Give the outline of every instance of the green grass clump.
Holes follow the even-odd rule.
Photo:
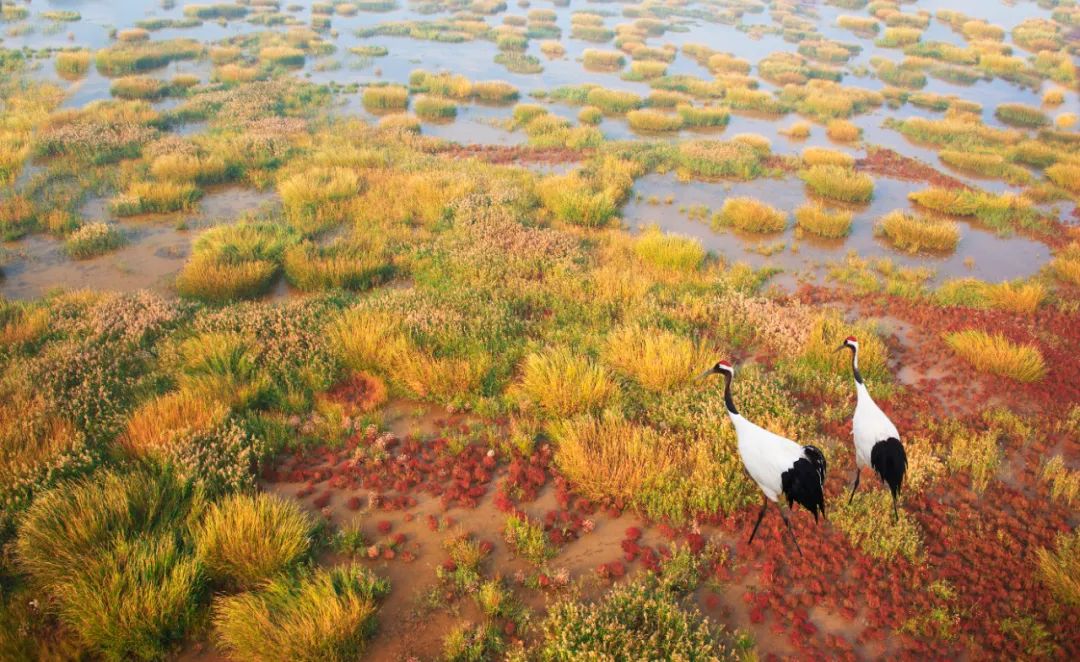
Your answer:
[[[1031,181],[1031,174],[1022,167],[1011,164],[1000,154],[962,150],[941,149],[938,156],[942,162],[958,170],[968,173],[987,177],[1000,178],[1012,183],[1023,184]]]
[[[752,146],[738,141],[697,140],[684,142],[679,145],[678,164],[695,175],[707,177],[723,177],[747,180],[760,176],[764,171],[761,162],[762,154]]]
[[[182,295],[210,302],[223,302],[241,298],[252,298],[265,292],[278,272],[286,249],[297,240],[295,233],[286,226],[265,222],[242,222],[234,225],[214,228],[204,233],[196,240],[192,256],[177,276],[176,287]]]
[[[603,112],[600,108],[593,106],[585,106],[578,112],[578,119],[581,124],[588,125],[597,125],[603,120]]]
[[[196,550],[209,578],[220,585],[234,589],[248,590],[295,566],[309,554],[312,546],[315,524],[293,500],[286,500],[266,493],[232,495],[213,505],[207,512],[196,533]]]
[[[937,220],[923,216],[910,215],[896,209],[883,217],[875,228],[876,233],[880,234],[899,249],[914,253],[924,250],[942,252],[950,252],[956,249],[960,234],[955,222],[944,220]]]
[[[633,581],[618,585],[596,602],[586,603],[568,599],[555,604],[540,625],[541,636],[533,651],[537,659],[674,660],[717,660],[732,661],[741,659],[741,643],[732,641],[733,637],[701,616],[693,606],[684,605],[677,590],[649,573]]]
[[[220,183],[231,178],[232,170],[221,157],[182,153],[167,153],[156,157],[151,163],[150,172],[156,179],[173,182],[194,182],[200,185]]]
[[[733,227],[746,232],[763,233],[780,232],[786,227],[787,219],[786,213],[767,204],[748,197],[732,197],[726,199],[717,220],[721,226]]]
[[[68,10],[50,10],[41,13],[42,18],[53,21],[66,22],[75,22],[81,20],[81,15],[79,12]]]
[[[833,165],[815,165],[800,171],[799,176],[813,192],[828,199],[849,202],[867,202],[872,198],[874,185],[873,180],[870,176],[845,167]]]
[[[633,130],[644,132],[670,132],[677,131],[684,125],[680,114],[672,114],[650,109],[640,109],[627,112],[627,123]]]
[[[333,289],[363,290],[374,286],[389,276],[391,268],[383,251],[354,242],[340,241],[327,245],[319,245],[306,241],[290,248],[285,252],[284,261],[285,276],[293,286],[306,291]]]
[[[108,76],[123,75],[160,67],[177,60],[197,58],[203,51],[202,44],[194,39],[178,39],[164,41],[130,42],[122,42],[98,51],[95,56],[96,65],[100,73]]]
[[[109,471],[81,480],[64,484],[38,497],[27,511],[15,543],[15,553],[22,570],[49,601],[51,611],[86,647],[108,659],[160,659],[181,640],[196,619],[205,595],[205,582],[201,567],[191,551],[189,526],[198,516],[202,503],[170,475],[145,472],[117,473]]]
[[[22,195],[13,195],[8,197],[0,198],[0,238],[4,241],[12,241],[23,236],[35,227],[36,213],[31,202]]]
[[[192,209],[203,193],[191,182],[160,182],[138,181],[131,184],[126,191],[110,200],[110,209],[116,216],[129,216],[150,213],[168,213]]]
[[[417,116],[427,120],[437,121],[444,120],[450,120],[456,117],[457,113],[457,105],[452,101],[437,97],[422,95],[413,101],[413,109]]]
[[[127,240],[125,234],[113,225],[101,222],[86,223],[70,235],[65,241],[65,251],[72,257],[76,259],[84,259],[107,253],[125,244]]]
[[[818,236],[828,238],[839,238],[847,236],[850,232],[852,221],[852,213],[844,211],[831,212],[819,204],[811,203],[799,207],[795,212],[796,225],[805,231]]]
[[[683,126],[688,127],[699,127],[703,128],[722,127],[727,125],[730,119],[730,114],[725,108],[711,108],[695,107],[688,104],[681,104],[677,106],[677,111],[682,120]]]
[[[634,241],[634,252],[644,261],[663,268],[686,272],[696,271],[705,260],[706,252],[698,239],[674,234],[665,234],[655,226],[647,229]]]
[[[856,493],[850,504],[846,498],[832,512],[830,519],[851,541],[853,545],[872,557],[885,561],[901,556],[911,561],[917,561],[922,550],[922,534],[916,519],[900,508],[898,521],[892,522],[892,499],[887,490],[875,490]]]
[[[972,217],[1001,234],[1023,229],[1044,231],[1046,227],[1042,218],[1029,200],[1021,196],[1010,194],[995,195],[987,192],[964,189],[935,187],[910,193],[908,198],[922,207],[955,216]]]
[[[604,113],[613,114],[621,114],[641,108],[643,102],[640,96],[631,92],[625,92],[597,87],[593,87],[588,91],[585,101],[590,105],[601,109]]]
[[[406,109],[408,105],[408,88],[398,85],[369,86],[363,91],[362,102],[365,108],[371,112],[400,111]]]
[[[277,576],[255,591],[222,598],[215,605],[213,619],[216,637],[222,648],[237,659],[321,661],[359,659],[363,655],[367,640],[375,630],[379,600],[389,592],[389,583],[358,564]]]
[[[136,75],[119,78],[113,81],[110,87],[110,92],[113,96],[125,99],[136,99],[157,100],[169,93],[170,85],[164,81],[149,77]]]
[[[1000,334],[989,334],[979,330],[971,329],[965,331],[950,333],[945,338],[946,344],[959,356],[973,365],[977,370],[1024,382],[1037,381],[1044,376],[1046,369],[1042,354],[1036,346],[1014,343]]]
[[[507,517],[504,532],[504,539],[517,556],[525,559],[535,565],[540,566],[556,554],[549,544],[543,525],[532,521],[525,515],[512,514]]]
[[[1005,103],[999,105],[995,110],[995,117],[1007,124],[1030,128],[1037,128],[1048,126],[1050,122],[1045,113],[1038,108],[1018,103]]]

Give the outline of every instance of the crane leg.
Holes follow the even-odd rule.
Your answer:
[[[852,501],[855,493],[859,485],[861,474],[861,470],[857,465],[854,479],[849,498],[849,505]]]
[[[898,521],[897,500],[896,494],[893,492],[892,496],[894,515],[894,522]]]
[[[791,536],[796,548],[802,558],[803,555],[796,538],[787,513],[783,507],[778,502],[777,506],[784,521],[788,531]]]
[[[752,543],[757,531],[760,524],[765,514],[769,502],[768,498],[763,495],[763,504],[758,516],[754,527],[751,535],[749,539],[748,544]]]

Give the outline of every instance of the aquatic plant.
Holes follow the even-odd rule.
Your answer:
[[[970,363],[978,370],[1023,382],[1037,381],[1043,377],[1046,371],[1045,364],[1041,353],[1035,345],[1015,344],[1003,335],[997,334],[992,335],[979,330],[972,329],[948,334],[945,338],[946,344],[958,355]]]
[[[285,251],[283,264],[285,275],[291,285],[305,291],[332,289],[362,290],[370,288],[389,276],[391,269],[389,261],[380,247],[357,241],[340,241],[327,245],[318,245],[308,240],[289,248]]]
[[[885,215],[875,227],[875,233],[882,235],[897,248],[913,253],[923,250],[949,252],[954,250],[959,241],[960,234],[955,222],[944,220],[936,220],[929,217],[907,214],[898,209]]]
[[[618,70],[625,66],[626,61],[623,54],[615,51],[606,51],[594,49],[586,49],[583,54],[583,63],[586,68],[601,70]]]
[[[829,199],[850,202],[868,202],[873,196],[873,179],[867,175],[845,167],[834,165],[813,165],[799,172],[799,177],[806,183],[810,190],[819,195]]]
[[[829,211],[821,205],[816,203],[810,203],[799,207],[795,212],[796,225],[803,230],[815,235],[827,238],[839,238],[849,235],[852,222],[852,213],[844,211]]]
[[[645,132],[666,132],[677,131],[684,125],[680,114],[671,114],[649,109],[631,110],[627,114],[627,123],[632,129]]]
[[[643,260],[658,267],[680,271],[694,271],[698,269],[705,259],[706,253],[700,242],[696,239],[675,234],[665,234],[655,226],[646,229],[634,242],[634,252]]]
[[[746,232],[764,233],[777,232],[781,231],[786,227],[787,217],[786,213],[767,204],[748,197],[730,197],[725,200],[717,220],[720,225],[733,227]]]
[[[111,200],[109,206],[112,213],[118,216],[127,216],[151,213],[167,213],[192,209],[203,193],[192,182],[163,181],[156,182],[146,181],[135,181],[125,191]]]
[[[65,240],[64,250],[72,257],[78,259],[85,259],[106,253],[124,245],[127,241],[126,235],[114,225],[101,222],[93,222],[82,225]]]
[[[365,88],[362,97],[362,102],[365,108],[371,112],[400,111],[408,107],[408,88],[398,85],[378,85]]]
[[[204,47],[196,40],[179,38],[165,41],[121,42],[98,51],[95,56],[95,63],[100,73],[110,76],[129,74],[163,66],[174,61],[199,57]]]

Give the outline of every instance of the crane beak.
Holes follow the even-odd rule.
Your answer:
[[[692,381],[696,382],[701,380],[707,377],[714,372],[712,369],[709,369],[700,374],[695,377]]]
[[[844,350],[847,346],[845,342],[844,344],[841,344],[835,351],[834,349],[834,353]]]

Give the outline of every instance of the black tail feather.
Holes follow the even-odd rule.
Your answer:
[[[907,465],[906,453],[901,442],[895,438],[889,438],[874,445],[871,450],[871,466],[888,486],[895,501],[901,489]]]
[[[824,517],[825,511],[823,488],[824,478],[826,471],[826,460],[820,450],[812,446],[805,446],[804,451],[804,457],[796,461],[793,466],[782,474],[782,490],[789,504],[799,503],[813,514],[816,520],[820,511]]]

